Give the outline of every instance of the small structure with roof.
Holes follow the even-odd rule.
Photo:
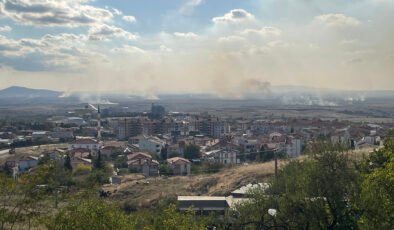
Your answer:
[[[244,198],[248,197],[251,193],[258,189],[259,189],[263,192],[267,190],[269,188],[269,184],[267,183],[260,183],[254,184],[250,183],[238,189],[234,190],[231,194],[234,198]]]

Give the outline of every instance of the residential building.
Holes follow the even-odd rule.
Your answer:
[[[175,157],[173,158],[167,159],[167,163],[170,168],[172,169],[174,174],[177,175],[190,175],[191,169],[191,162],[188,160],[184,158],[179,157]]]
[[[85,120],[83,118],[79,117],[67,117],[69,118],[65,118],[62,122],[64,124],[72,125],[81,126],[86,124]]]
[[[92,152],[96,152],[101,149],[101,144],[97,140],[89,138],[80,138],[70,143],[68,147],[69,150],[78,149],[88,149],[94,151]]]
[[[302,151],[302,145],[301,140],[293,137],[289,137],[286,142],[286,152],[287,156],[292,157],[297,157],[301,155]]]
[[[35,131],[33,132],[32,133],[32,139],[34,142],[38,142],[43,141],[41,142],[46,142],[50,140],[50,132],[46,131]]]
[[[160,119],[164,117],[165,115],[165,108],[163,106],[157,105],[156,105],[152,103],[151,110],[151,117],[155,119]]]
[[[69,130],[63,130],[57,129],[57,130],[52,132],[50,135],[52,138],[57,138],[57,139],[65,141],[72,140],[74,139],[74,136],[73,131]]]
[[[214,163],[227,164],[236,164],[240,163],[240,159],[236,158],[239,153],[239,152],[235,150],[231,150],[221,149],[219,150],[213,150],[205,153],[205,157],[209,160],[216,162]]]
[[[229,126],[223,121],[219,120],[219,118],[211,118],[204,120],[200,120],[198,126],[198,130],[203,134],[209,136],[213,138],[221,138],[226,134],[227,134],[229,130]]]
[[[112,154],[116,153],[117,152],[121,152],[120,148],[119,148],[115,146],[106,146],[102,147],[100,151],[102,156],[105,156],[106,158],[110,158]]]
[[[145,138],[140,140],[138,145],[140,150],[142,151],[146,151],[150,153],[160,154],[160,153],[163,147],[164,149],[166,145],[166,142],[156,137],[147,137]]]
[[[128,138],[140,135],[143,133],[143,123],[144,123],[146,119],[144,118],[137,117],[135,118],[121,118],[111,119],[111,124],[113,125],[114,131],[117,136],[118,140],[128,140]]]
[[[159,174],[159,163],[155,160],[152,159],[152,156],[146,153],[141,152],[137,152],[132,154],[127,155],[127,164],[129,168],[136,171],[137,172],[141,173],[146,176],[158,176]]]

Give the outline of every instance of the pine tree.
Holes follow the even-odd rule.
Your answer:
[[[101,154],[101,153],[100,149],[97,154],[97,157],[94,163],[94,167],[97,169],[102,169],[104,165],[103,162]]]

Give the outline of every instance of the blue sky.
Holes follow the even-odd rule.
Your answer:
[[[163,92],[213,92],[227,96],[242,97],[244,92],[259,90],[258,85],[301,85],[345,89],[394,89],[394,46],[391,40],[394,34],[394,0],[334,0],[330,1],[312,0],[99,0],[0,0],[0,87],[19,85],[37,88],[49,88],[66,91],[85,90],[131,92],[148,96]]]

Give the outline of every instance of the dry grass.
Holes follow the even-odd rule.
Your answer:
[[[122,184],[118,186],[112,185],[105,186],[105,189],[111,191],[113,194],[111,198],[116,201],[125,202],[130,202],[139,207],[149,207],[157,203],[162,200],[175,200],[178,195],[228,195],[232,191],[246,184],[254,182],[263,182],[268,180],[268,178],[274,175],[274,161],[271,162],[247,165],[235,166],[214,174],[210,174],[186,176],[147,178],[138,174],[133,174],[125,176],[122,181]],[[278,164],[283,166],[286,162],[282,161]]]

